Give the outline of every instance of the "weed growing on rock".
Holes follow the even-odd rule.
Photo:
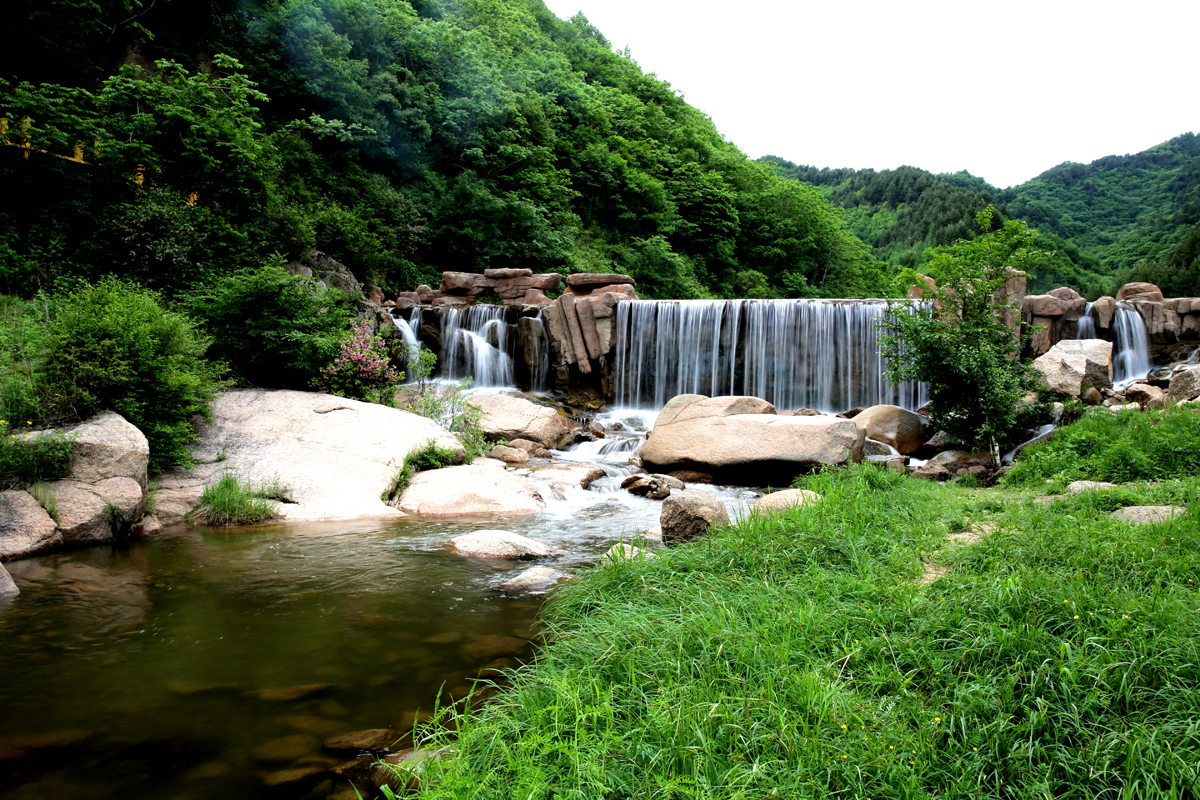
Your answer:
[[[290,487],[276,480],[264,487],[258,488],[242,483],[234,473],[225,473],[217,483],[206,487],[203,491],[200,504],[188,514],[187,520],[212,525],[235,525],[259,523],[279,516],[279,506],[275,500],[290,502]]]
[[[0,489],[21,488],[42,481],[51,481],[65,477],[70,473],[75,443],[73,437],[53,432],[32,432],[32,421],[16,424],[0,419]]]
[[[390,485],[381,495],[381,500],[390,504],[407,489],[417,471],[431,469],[436,469],[461,463],[462,459],[455,450],[442,447],[432,440],[428,440],[419,447],[411,451],[406,455],[402,464],[393,474]]]

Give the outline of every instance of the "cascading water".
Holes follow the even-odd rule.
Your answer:
[[[536,333],[533,339],[536,350],[536,356],[530,360],[532,390],[538,392],[547,392],[551,389],[550,382],[550,339],[545,324],[542,312],[538,311],[537,315],[533,319]]]
[[[1113,342],[1114,384],[1127,383],[1146,376],[1153,367],[1150,351],[1149,338],[1144,320],[1132,305],[1118,301],[1113,321]]]
[[[410,360],[419,352],[421,345],[418,334],[420,326],[421,312],[419,308],[413,308],[407,321],[393,310],[392,319],[405,343],[405,350]]]
[[[1077,322],[1076,340],[1092,339],[1096,338],[1095,324],[1091,314],[1093,303],[1090,302],[1086,304],[1084,312]]]
[[[754,300],[718,301],[633,301],[618,303],[616,332],[615,403],[622,406],[660,408],[673,396],[689,392],[713,396],[743,394],[764,398],[781,410],[806,407],[821,411],[841,411],[858,405],[893,404],[914,410],[927,400],[926,386],[918,384],[889,385],[884,378],[885,364],[879,349],[877,320],[888,311],[884,301]]]
[[[507,310],[504,306],[476,305],[465,309],[453,308],[447,309],[441,319],[442,361],[442,377],[454,380],[473,378],[474,387],[506,387],[514,384],[513,360],[508,351],[508,333],[505,318]]]

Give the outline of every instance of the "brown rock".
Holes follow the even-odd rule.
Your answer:
[[[636,281],[628,275],[610,273],[606,274],[596,273],[577,273],[567,276],[567,284],[578,293],[583,294],[597,287],[626,284],[632,286],[636,286]],[[581,288],[584,292],[578,292]]]
[[[508,464],[519,464],[528,463],[530,456],[529,452],[523,449],[498,445],[488,453],[488,457],[502,461]]]
[[[296,700],[320,694],[336,688],[335,684],[319,683],[293,686],[277,689],[265,689],[255,690],[245,693],[245,697],[273,702],[283,702]]]
[[[541,480],[547,481],[557,486],[572,487],[587,489],[596,480],[604,476],[604,472],[601,468],[585,464],[575,464],[557,463],[531,468],[531,476]]]
[[[560,551],[543,542],[505,531],[495,530],[480,530],[450,539],[449,543],[456,554],[471,557],[510,559],[528,559],[558,555]]]
[[[0,598],[17,596],[20,591],[13,579],[1,563],[0,566]]]
[[[525,277],[532,277],[534,272],[530,269],[514,268],[497,268],[495,269],[485,269],[483,274],[486,278],[497,279],[507,279]]]
[[[294,761],[316,750],[319,744],[318,740],[314,737],[306,734],[295,734],[270,741],[252,750],[250,754],[255,760],[273,762],[283,762]]]
[[[590,375],[591,369],[588,353],[581,326],[576,309],[576,296],[565,292],[556,302],[559,307],[570,338],[566,344],[574,349],[575,359],[581,373]]]
[[[698,490],[688,490],[673,494],[664,501],[660,519],[664,543],[668,545],[680,544],[705,535],[711,527],[727,525],[729,521],[728,513],[723,503],[712,495]]]
[[[1169,385],[1169,395],[1171,400],[1178,402],[1189,400],[1200,396],[1200,366],[1193,366],[1178,370],[1172,374]]]
[[[623,480],[621,486],[632,494],[646,497],[652,500],[660,500],[670,496],[671,490],[664,481],[655,476],[649,475],[631,475]]]
[[[1048,294],[1046,295],[1030,295],[1025,297],[1021,307],[1022,313],[1026,318],[1037,317],[1059,317],[1063,315],[1065,310],[1062,301],[1057,297]]]
[[[290,786],[300,783],[329,771],[323,766],[306,766],[273,772],[263,778],[264,785],[268,787]]]
[[[383,292],[381,288],[374,285],[369,285],[368,299],[372,302],[378,305],[383,305],[385,301]]]
[[[1064,316],[1077,319],[1083,312],[1086,307],[1086,301],[1084,297],[1074,290],[1068,287],[1061,287],[1048,292],[1048,295],[1059,299],[1063,306],[1064,312]]]
[[[932,435],[933,431],[926,420],[921,416],[894,405],[877,405],[866,409],[854,417],[854,422],[864,428],[866,437],[889,445],[902,454],[908,454],[920,448]]]
[[[1110,296],[1103,296],[1093,303],[1091,313],[1098,329],[1107,330],[1111,329],[1116,309],[1116,302],[1114,298]]]
[[[690,470],[676,470],[666,474],[668,474],[686,484],[693,483],[712,484],[714,480],[713,476],[709,473]]]
[[[395,745],[407,736],[404,732],[391,729],[370,729],[346,733],[327,739],[323,743],[323,748],[332,751],[387,751],[393,749]]]
[[[459,654],[466,662],[477,663],[487,662],[500,657],[518,656],[528,647],[528,641],[520,638],[495,634],[472,637],[459,646]]]
[[[501,394],[482,394],[471,397],[468,401],[484,410],[484,416],[481,425],[488,439],[510,441],[518,438],[534,442],[552,449],[566,432],[566,426],[557,412],[552,408],[542,406],[525,399]]]
[[[1103,396],[1100,390],[1094,386],[1090,386],[1081,396],[1082,400],[1089,405],[1094,406],[1100,404],[1103,400]]]
[[[944,466],[940,464],[933,464],[928,462],[912,471],[912,475],[917,478],[929,480],[942,481],[948,480],[952,477],[952,473]]]
[[[1154,284],[1143,282],[1134,282],[1122,286],[1116,297],[1116,301],[1132,301],[1137,300],[1151,302],[1163,302],[1163,292]]]
[[[83,423],[62,431],[74,438],[75,444],[70,478],[81,482],[93,483],[116,477],[132,478],[143,491],[147,486],[148,442],[142,432],[119,415],[112,412],[103,412]]]
[[[1149,384],[1140,382],[1127,387],[1125,391],[1125,396],[1128,401],[1139,403],[1144,408],[1161,409],[1166,407],[1168,396],[1163,390]]]

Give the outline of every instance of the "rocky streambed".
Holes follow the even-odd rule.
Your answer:
[[[355,797],[352,781],[367,790],[372,782],[370,763],[378,756],[411,746],[411,726],[435,707],[482,690],[485,698],[494,680],[532,655],[541,596],[510,584],[533,566],[570,574],[590,567],[617,542],[657,525],[662,503],[622,490],[630,454],[644,438],[645,419],[602,418],[608,436],[514,466],[484,465],[535,487],[543,506],[524,515],[423,517],[404,514],[346,521],[299,521],[232,530],[170,523],[159,533],[124,544],[35,556],[6,564],[21,594],[0,601],[0,709],[0,799],[58,796],[200,798]],[[448,541],[486,529],[540,540],[553,552],[534,561],[461,556]],[[695,486],[723,502],[735,517],[759,494],[751,489]],[[354,409],[315,407],[308,412],[325,420]],[[242,441],[242,450],[229,446],[226,459],[261,451]],[[290,437],[292,449],[312,441],[312,429]],[[315,495],[304,507],[319,508]]]

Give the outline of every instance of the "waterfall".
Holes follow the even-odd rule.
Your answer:
[[[419,333],[421,314],[420,308],[412,308],[407,321],[394,310],[391,311],[391,316],[396,327],[405,343],[405,350],[408,360],[414,358],[421,348]]]
[[[536,356],[529,365],[531,373],[531,390],[538,392],[549,392],[551,388],[550,383],[550,374],[551,356],[550,339],[544,320],[542,311],[539,310],[533,321],[538,331],[535,344]]]
[[[1144,320],[1132,305],[1124,302],[1117,302],[1113,323],[1113,342],[1114,384],[1130,383],[1139,378],[1144,378],[1153,367],[1150,351],[1149,339]]]
[[[1076,340],[1092,339],[1096,338],[1096,333],[1094,321],[1091,315],[1093,303],[1087,302],[1084,312],[1077,322]]]
[[[884,378],[885,364],[879,349],[876,321],[888,311],[884,300],[787,300],[728,300],[724,301],[630,301],[617,304],[614,402],[620,406],[661,408],[672,396],[689,392],[711,396],[746,394],[766,399],[782,411],[805,407],[821,411],[841,411],[857,406],[893,404],[914,410],[928,400],[924,384],[889,385]]]
[[[514,384],[513,360],[509,354],[507,340],[506,307],[490,305],[476,305],[466,308],[448,308],[441,317],[441,337],[443,350],[441,376],[453,380],[472,378],[474,387],[508,387]]]

